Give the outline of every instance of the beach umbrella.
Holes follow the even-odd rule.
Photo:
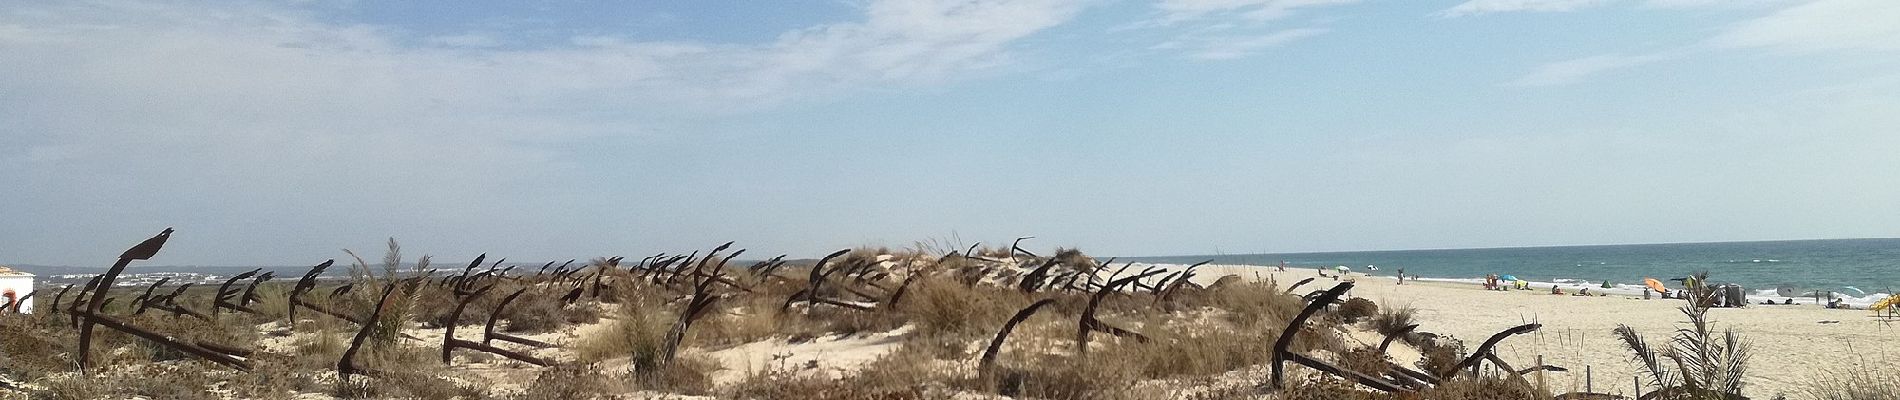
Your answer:
[[[1646,277],[1644,280],[1645,285],[1650,288],[1660,293],[1667,293],[1668,291],[1666,287],[1662,282],[1655,279]]]
[[[1518,281],[1519,279],[1513,275],[1507,275],[1502,275],[1499,279],[1506,281]]]
[[[1777,288],[1776,292],[1779,297],[1796,297],[1796,290],[1794,287],[1787,285],[1782,285]]]

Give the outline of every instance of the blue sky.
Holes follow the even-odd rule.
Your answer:
[[[410,251],[451,259],[483,252],[525,261],[701,249],[732,239],[760,254],[820,255],[828,249],[935,239],[993,243],[1032,234],[1038,247],[1075,246],[1106,256],[1900,236],[1900,23],[1900,2],[1880,0],[1025,0],[684,1],[176,2],[98,1],[0,4],[0,237],[0,263],[94,265],[168,225],[180,231],[155,264],[309,264],[396,237]]]

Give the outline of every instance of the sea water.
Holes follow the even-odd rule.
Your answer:
[[[1214,255],[1122,258],[1127,261],[1163,264],[1187,264],[1210,260],[1217,264],[1276,266],[1284,262],[1291,268],[1328,268],[1347,266],[1357,273],[1391,277],[1402,267],[1407,275],[1450,280],[1476,280],[1490,274],[1511,275],[1526,281],[1558,283],[1595,288],[1606,280],[1622,291],[1639,291],[1644,278],[1655,278],[1676,289],[1681,285],[1671,280],[1707,270],[1713,283],[1735,283],[1747,288],[1751,300],[1783,299],[1780,289],[1787,288],[1798,297],[1812,297],[1815,292],[1830,292],[1852,304],[1869,304],[1900,287],[1900,239],[1843,239],[1825,240],[1616,245],[1468,249]],[[1376,266],[1377,271],[1369,271],[1366,266]]]

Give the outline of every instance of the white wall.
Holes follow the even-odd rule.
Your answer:
[[[9,276],[5,277],[0,277],[0,294],[10,290],[16,298],[25,296],[29,293],[33,293],[33,277],[27,276]],[[33,305],[42,295],[36,293],[32,298],[28,299],[23,303],[19,305],[19,310],[24,313],[32,313]]]

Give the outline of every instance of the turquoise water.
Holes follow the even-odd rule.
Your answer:
[[[1789,286],[1803,293],[1816,290],[1832,291],[1855,297],[1868,297],[1875,293],[1895,293],[1888,288],[1900,286],[1900,239],[1844,239],[1824,240],[1660,244],[1473,249],[1218,255],[1123,258],[1127,260],[1154,263],[1185,264],[1212,259],[1218,264],[1277,265],[1283,260],[1291,267],[1313,268],[1346,265],[1361,273],[1368,264],[1380,268],[1371,274],[1389,276],[1404,267],[1406,274],[1432,278],[1478,278],[1488,274],[1512,274],[1524,280],[1541,282],[1608,281],[1621,284],[1639,284],[1644,277],[1663,279],[1686,276],[1697,271],[1709,271],[1713,282],[1740,284],[1755,292]]]

